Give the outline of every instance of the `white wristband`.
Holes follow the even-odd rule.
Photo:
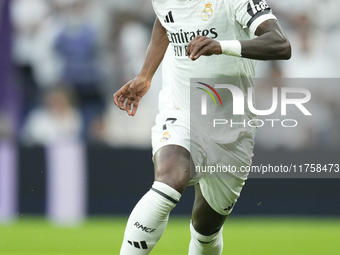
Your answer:
[[[237,40],[227,40],[223,41],[218,41],[220,44],[222,49],[222,53],[226,55],[228,55],[240,57],[242,56],[241,53],[241,43]]]

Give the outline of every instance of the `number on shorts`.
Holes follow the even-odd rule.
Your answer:
[[[165,122],[170,121],[171,121],[171,124],[175,123],[177,120],[177,118],[167,118]],[[163,126],[163,130],[167,130],[167,127],[165,123]]]

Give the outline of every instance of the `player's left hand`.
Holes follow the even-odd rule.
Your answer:
[[[222,51],[220,43],[213,39],[208,37],[198,35],[189,43],[187,49],[187,53],[190,59],[194,61],[198,59],[202,55],[206,56],[210,56],[216,54],[222,54]]]

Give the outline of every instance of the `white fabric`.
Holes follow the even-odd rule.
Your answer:
[[[251,25],[249,29],[251,30],[251,32],[255,34],[257,27],[265,21],[272,19],[276,20],[276,17],[272,14],[267,14],[263,15],[256,19]]]
[[[226,40],[224,41],[217,41],[220,43],[222,51],[222,54],[234,56],[239,57],[241,57],[241,45],[240,41],[236,40],[229,40],[231,41]]]
[[[250,135],[246,132],[242,133],[237,140],[232,143],[224,144],[213,142],[207,134],[198,130],[189,130],[188,117],[182,110],[173,108],[162,112],[156,117],[156,124],[152,129],[152,138],[153,156],[161,148],[168,145],[177,145],[186,148],[190,153],[196,167],[200,167],[211,166],[235,166],[239,171],[242,167],[251,165],[253,154],[255,130]],[[211,174],[201,170],[191,174],[189,185],[199,182],[204,197],[210,206],[217,212],[222,215],[227,215],[231,213],[244,185],[247,178],[248,174],[240,171],[231,173],[215,173]],[[177,119],[174,121],[170,120],[166,121],[168,119]]]
[[[137,204],[133,210],[128,220],[120,253],[120,255],[148,255],[161,237],[166,227],[168,220],[170,211],[174,208],[176,204],[167,198],[152,190],[149,190]],[[181,194],[169,186],[163,183],[155,181],[152,187],[177,201],[179,201]]]
[[[256,61],[248,59],[231,56],[221,55],[203,56],[195,61],[190,60],[186,52],[186,48],[190,41],[198,35],[203,35],[216,40],[249,40],[254,38],[254,32],[259,24],[256,19],[261,18],[261,22],[267,19],[275,18],[268,9],[257,13],[253,21],[248,9],[249,4],[254,5],[252,0],[226,0],[222,1],[216,0],[209,1],[212,5],[206,5],[209,3],[195,0],[190,1],[176,0],[172,1],[162,0],[152,0],[153,7],[158,18],[161,23],[166,30],[170,43],[168,51],[164,59],[163,68],[163,86],[164,90],[160,93],[159,104],[160,111],[171,105],[184,111],[190,113],[190,78],[225,78],[232,77],[237,78],[246,77],[250,78],[254,77]],[[227,126],[223,126],[213,139],[219,142],[231,142],[235,141],[241,132],[246,130],[239,129],[231,131]],[[231,119],[230,110],[233,106],[229,99],[223,106],[223,110],[229,114],[225,119]],[[248,86],[254,86],[251,81],[248,83],[240,83],[235,85],[240,86],[242,91],[246,91]],[[251,119],[253,115],[250,112],[246,107],[245,112],[246,120]],[[217,137],[222,133],[227,133],[230,135],[221,140]],[[210,100],[208,100],[208,107],[215,104]],[[248,22],[252,28],[247,27]],[[207,15],[204,17],[204,10]]]
[[[206,236],[202,235],[195,230],[191,221],[190,225],[191,237],[191,239],[189,247],[189,255],[221,255],[223,248],[223,238],[222,234],[223,230],[223,227],[216,233],[212,235],[208,236]]]

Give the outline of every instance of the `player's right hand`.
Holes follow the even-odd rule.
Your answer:
[[[114,102],[118,108],[119,107],[122,110],[126,111],[129,116],[133,116],[135,115],[138,108],[139,103],[141,99],[146,93],[149,89],[151,85],[151,80],[146,79],[140,76],[137,76],[136,78],[128,82],[117,91],[113,96]],[[132,108],[131,110],[131,106],[132,104]]]

